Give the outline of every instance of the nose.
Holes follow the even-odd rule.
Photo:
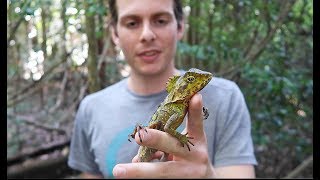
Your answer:
[[[143,42],[152,42],[156,37],[155,33],[153,32],[152,28],[149,23],[145,23],[143,26],[143,28],[141,34],[140,41]]]

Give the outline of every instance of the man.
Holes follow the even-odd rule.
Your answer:
[[[256,161],[253,151],[251,135],[250,117],[242,93],[236,84],[230,81],[216,77],[199,93],[194,96],[189,103],[188,118],[182,126],[189,136],[194,137],[190,152],[186,147],[182,147],[176,139],[167,133],[149,128],[147,132],[140,130],[143,141],[141,144],[137,133],[135,139],[137,143],[131,143],[127,141],[127,137],[133,130],[136,123],[147,124],[153,113],[166,96],[165,85],[169,77],[183,73],[183,71],[175,69],[174,60],[177,42],[183,37],[184,27],[182,8],[179,0],[113,0],[109,2],[112,19],[111,33],[114,43],[121,48],[131,69],[130,76],[119,82],[100,91],[87,96],[82,102],[77,113],[71,144],[71,150],[68,165],[83,172],[83,177],[109,177],[114,176],[118,178],[142,178],[146,177],[159,178],[181,178],[185,177],[212,178],[226,177],[245,178],[255,178],[254,167]],[[164,152],[170,153],[169,161],[141,163],[137,162],[138,144],[161,150],[155,154],[154,159],[160,159]],[[203,104],[207,108],[210,114],[208,119],[203,122],[202,111]]]

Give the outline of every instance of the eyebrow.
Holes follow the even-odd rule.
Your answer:
[[[167,12],[158,12],[152,15],[152,17],[166,16],[173,17],[174,17],[174,14]]]
[[[174,17],[174,14],[171,13],[166,11],[162,11],[158,12],[151,14],[151,17],[155,17],[164,16]],[[121,17],[119,17],[120,22],[127,19],[139,19],[140,17],[139,15],[135,14],[129,14],[125,15]]]

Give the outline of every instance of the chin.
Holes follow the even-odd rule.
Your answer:
[[[164,72],[164,68],[160,68],[158,64],[157,66],[147,66],[139,68],[138,72],[143,75],[147,75],[151,76],[152,75],[157,75],[161,73],[163,70]]]

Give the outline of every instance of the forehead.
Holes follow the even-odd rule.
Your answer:
[[[129,15],[142,16],[148,16],[159,13],[160,12],[165,12],[174,15],[173,8],[173,0],[118,0],[116,1],[117,5],[118,16],[120,20],[121,18]]]

